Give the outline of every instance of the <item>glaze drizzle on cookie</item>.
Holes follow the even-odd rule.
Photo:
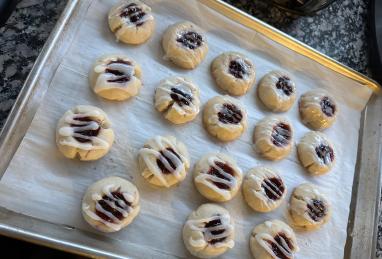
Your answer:
[[[285,187],[282,180],[280,178],[276,177],[272,177],[270,178],[265,178],[262,183],[261,185],[264,190],[265,193],[268,198],[275,201],[280,199],[283,195],[285,188]]]
[[[243,117],[242,111],[235,105],[231,103],[224,103],[218,113],[218,118],[220,122],[227,124],[239,124],[241,121]]]
[[[193,50],[201,46],[203,42],[203,38],[202,35],[194,31],[188,31],[184,32],[177,37],[176,41],[180,43],[185,47],[189,48],[189,49]]]
[[[291,128],[288,124],[281,122],[274,126],[271,136],[271,139],[274,145],[280,147],[287,146],[289,143],[292,135],[291,132]]]

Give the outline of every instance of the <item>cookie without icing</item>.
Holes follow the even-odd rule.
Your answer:
[[[194,171],[194,182],[196,187],[201,194],[208,199],[218,202],[222,202],[230,200],[235,196],[240,188],[242,181],[242,170],[237,166],[236,161],[229,156],[221,153],[211,153],[202,157],[195,166]]]
[[[265,158],[271,160],[279,160],[286,157],[291,152],[293,141],[293,131],[292,127],[290,123],[287,119],[280,116],[276,116],[272,115],[265,118],[258,122],[255,128],[253,140],[256,151]]]
[[[273,210],[280,206],[284,199],[287,193],[287,189],[284,182],[280,176],[276,171],[269,168],[263,167],[257,167],[250,170],[246,175],[244,179],[243,186],[243,192],[244,198],[248,205],[254,210],[260,212],[268,212]]]
[[[67,111],[59,121],[56,130],[56,143],[60,151],[65,157],[73,159],[76,158],[83,161],[96,160],[102,157],[108,153],[114,141],[114,133],[111,128],[111,124],[106,114],[100,109],[96,107],[87,105],[79,105]]]
[[[172,136],[163,137],[161,136],[156,136],[156,137],[147,141],[144,146],[139,152],[139,165],[143,177],[151,184],[162,187],[169,187],[185,179],[188,170],[190,166],[190,162],[188,152],[185,145]]]
[[[318,187],[312,184],[306,183],[300,185],[294,189],[290,199],[289,212],[291,222],[293,226],[299,229],[306,230],[314,230],[320,228],[324,224],[328,222],[331,216],[331,206],[329,202],[325,196],[321,192]]]
[[[203,113],[203,119],[204,125],[208,132],[213,136],[223,141],[231,141],[240,137],[247,127],[247,113],[240,101],[227,95],[223,96],[217,96],[210,99],[205,106]]]
[[[182,77],[178,77],[174,76],[161,81],[155,92],[155,101],[154,99],[155,108],[160,112],[164,113],[164,117],[168,120],[175,124],[180,124],[185,123],[192,120],[196,117],[199,112],[200,108],[199,92],[199,88],[188,79]]]
[[[234,225],[233,220],[228,211],[222,207],[214,204],[209,203],[201,205],[196,211],[191,213],[183,227],[183,240],[186,247],[191,254],[200,258],[212,258],[221,255],[234,247]]]
[[[222,89],[226,91],[231,95],[244,95],[249,89],[253,84],[255,80],[255,67],[251,60],[250,60],[241,53],[233,52],[225,52],[217,57],[212,63],[211,67],[211,71],[214,78],[218,86]]]
[[[138,214],[140,210],[139,199],[139,194],[136,186],[124,179],[119,177],[107,177],[91,185],[87,190],[82,201],[82,213],[85,220],[93,227],[102,232],[115,232],[120,230],[130,224]]]
[[[164,50],[165,54],[165,58],[167,58],[179,67],[187,69],[192,69],[199,65],[205,57],[208,51],[208,45],[203,31],[196,25],[187,21],[179,22],[175,24],[168,27],[163,36],[162,42],[162,46]]]
[[[276,258],[285,259],[290,259],[294,258],[294,254],[299,250],[297,243],[296,237],[294,231],[285,223],[279,220],[270,220],[256,226],[253,230],[250,239],[250,247],[252,255],[256,259],[272,259]]]
[[[296,87],[294,82],[289,75],[284,72],[280,71],[272,71],[264,76],[261,80],[259,85],[257,91],[259,98],[267,108],[274,112],[283,112],[287,111],[291,108],[295,101],[296,97]]]
[[[311,131],[304,135],[297,147],[299,159],[301,163],[307,170],[311,175],[321,175],[329,172],[335,163],[336,156],[334,150],[334,146],[324,133]]]
[[[129,44],[140,44],[148,40],[152,34],[155,28],[155,21],[153,16],[151,12],[151,8],[145,4],[138,0],[123,0],[118,4],[111,9],[108,16],[108,20],[110,29],[114,33],[117,40]]]
[[[303,94],[300,98],[299,103],[299,110],[301,118],[304,124],[310,128],[314,130],[322,130],[331,127],[335,121],[338,113],[338,106],[335,100],[326,90],[320,89],[316,89],[307,92]]]
[[[119,101],[127,99],[138,94],[141,87],[142,86],[141,79],[142,74],[140,66],[133,60],[124,55],[108,55],[100,58],[96,61],[91,71],[89,79],[90,79],[90,85],[96,94],[106,99]]]

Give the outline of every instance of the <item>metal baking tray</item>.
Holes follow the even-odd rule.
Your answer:
[[[345,248],[345,258],[369,258],[375,256],[377,223],[381,186],[380,182],[382,138],[382,100],[380,96],[381,88],[376,82],[332,59],[253,17],[219,0],[198,0],[203,4],[262,35],[320,64],[333,71],[372,89],[374,93],[362,114],[357,162],[354,178],[352,199],[347,232],[348,236]],[[81,0],[69,0],[66,7],[33,67],[5,124],[0,135],[0,153],[3,157],[0,161],[0,176],[2,176],[24,136],[47,89],[48,83],[52,78],[59,64],[60,57],[56,50],[60,48],[67,48],[66,39],[73,37],[76,26],[87,6]],[[55,248],[66,251],[93,257],[125,258],[122,245],[113,243],[103,238],[103,242],[99,242],[99,236],[69,226],[56,224],[23,215],[19,213],[0,207],[0,234]]]

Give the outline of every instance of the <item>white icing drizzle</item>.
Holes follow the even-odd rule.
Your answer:
[[[208,158],[208,163],[209,167],[208,170],[212,167],[213,168],[215,169],[222,175],[226,178],[228,178],[228,180],[219,177],[211,174],[208,174],[208,171],[206,172],[201,172],[195,179],[195,181],[203,184],[210,188],[214,191],[218,193],[225,198],[228,199],[232,196],[231,191],[237,184],[237,182],[236,178],[223,170],[223,169],[216,165],[216,162],[220,162],[227,165],[227,161],[222,160],[216,156],[213,156]],[[229,186],[229,189],[222,189],[215,185],[213,182],[221,183],[226,185]],[[231,167],[235,174],[237,173],[234,169],[234,167],[228,164]]]
[[[270,245],[267,241],[274,243],[283,254],[285,257],[289,258],[293,258],[293,251],[291,250],[282,236],[279,236],[279,237],[281,241],[281,246],[274,238],[274,237],[267,233],[260,233],[255,236],[257,242],[270,254],[273,258],[278,259],[279,257],[275,255]]]
[[[260,129],[260,131],[256,130],[255,131],[256,135],[255,136],[255,146],[262,141],[270,142],[273,148],[285,148],[291,144],[293,139],[293,131],[291,126],[289,122],[283,119],[276,116],[272,116],[267,118],[260,121],[257,126],[256,124],[256,129]],[[285,141],[289,142],[288,143],[287,145],[279,146],[274,145],[272,141],[273,139],[272,135],[274,130],[274,128],[278,123],[282,123],[289,126],[291,130],[287,132],[285,129],[280,128],[278,132],[286,133],[290,134],[290,139]],[[271,147],[265,154],[266,153],[272,151]],[[285,139],[283,136],[281,137]]]
[[[320,145],[329,146],[332,150],[334,154],[334,150],[333,146],[326,138],[322,133],[316,132],[309,132],[302,138],[299,145],[300,145],[304,148],[304,152],[307,152],[313,158],[314,162],[315,163],[320,165],[321,166],[326,166],[331,167],[334,161],[331,160],[329,152],[325,155],[324,159],[322,159],[318,156],[316,152],[316,148],[320,146]],[[312,165],[307,165],[307,167],[311,166]]]
[[[156,176],[164,186],[168,187],[169,185],[157,163],[157,159],[159,159],[165,167],[175,178],[179,179],[182,177],[181,174],[182,171],[186,169],[183,161],[187,160],[178,152],[176,147],[168,140],[160,136],[156,136],[154,139],[154,145],[149,148],[142,148],[139,152],[145,163],[150,172]],[[170,160],[175,167],[175,169],[171,167],[170,163],[167,160],[160,152],[163,152],[166,157]],[[179,158],[174,154],[165,148],[170,148],[176,152],[180,158]]]
[[[98,111],[94,110],[95,111],[89,111],[85,113],[77,114],[72,113],[67,115],[64,119],[66,124],[58,130],[58,134],[63,137],[65,137],[64,139],[60,140],[60,144],[74,147],[86,150],[105,149],[109,148],[109,143],[102,139],[97,136],[87,136],[81,133],[88,130],[97,130],[100,126],[100,132],[102,129],[101,125],[94,121],[84,121],[76,120],[76,118],[83,118],[87,117],[94,118],[100,117],[101,115]],[[82,143],[74,139],[79,138],[90,140],[90,142],[86,142]],[[67,137],[72,137],[69,139],[65,138]],[[74,124],[76,126],[70,126]]]
[[[85,213],[92,219],[100,222],[115,231],[119,231],[122,228],[123,220],[124,219],[120,220],[116,217],[110,212],[102,208],[102,207],[99,203],[100,200],[102,200],[108,205],[122,214],[123,218],[127,218],[132,209],[129,204],[127,204],[121,199],[116,198],[111,194],[119,188],[113,184],[103,186],[102,193],[94,193],[91,195],[92,199],[95,203],[95,211],[92,211],[89,204],[84,204],[83,208]],[[132,204],[135,200],[135,196],[131,194],[125,192],[121,192],[126,201]],[[112,222],[107,221],[103,219],[96,214],[96,210],[110,218]],[[102,199],[105,194],[110,200]],[[116,203],[119,205],[117,207]]]
[[[138,24],[138,23],[143,25],[145,23],[150,20],[151,20],[155,19],[151,13],[151,8],[148,6],[137,1],[129,1],[125,3],[114,9],[109,15],[109,19],[118,19],[120,20],[120,24],[115,33],[117,40],[118,41],[122,35],[123,35],[129,30],[133,27],[140,27],[136,25]],[[133,22],[130,21],[130,17],[129,15],[125,17],[121,17],[121,14],[128,5],[133,3],[136,4],[135,8],[139,8],[146,14],[138,20],[139,21]]]
[[[190,82],[181,77],[176,77],[176,81],[168,80],[168,79],[159,85],[157,90],[163,91],[168,94],[160,96],[157,101],[159,103],[173,101],[173,107],[179,111],[179,110],[185,113],[193,113],[191,114],[199,113],[199,104],[198,97],[194,95],[194,92],[198,91],[196,87]],[[180,106],[177,102],[172,100],[171,94],[175,94],[179,96],[181,100],[185,98],[181,95],[172,91],[171,88],[176,88],[185,93],[190,95],[193,99],[191,101],[187,99],[189,104]]]
[[[133,64],[117,63],[105,64],[103,63],[95,66],[94,70],[98,75],[94,88],[96,91],[104,88],[115,87],[125,87],[133,81],[135,73],[134,66]],[[106,71],[107,69],[114,70],[119,72],[124,75],[116,75],[112,73],[107,73]],[[129,80],[122,82],[109,82],[124,78],[126,76]],[[107,60],[108,63],[113,62],[113,61],[117,62],[117,60]]]
[[[191,246],[203,248],[210,244],[207,243],[215,239],[227,238],[221,242],[218,242],[212,245],[219,247],[226,247],[230,248],[234,247],[234,241],[229,237],[233,232],[233,226],[230,221],[230,216],[226,214],[223,215],[218,215],[212,216],[208,218],[189,220],[186,223],[191,230],[201,232],[204,234],[198,239],[194,240],[191,236],[189,240]],[[206,228],[205,225],[209,222],[220,219],[221,225],[214,226]],[[224,230],[222,233],[216,234],[211,233],[217,231],[221,231]]]
[[[252,74],[251,67],[246,61],[245,63],[245,59],[241,57],[237,57],[232,60],[240,64],[244,69],[243,78],[237,78],[234,76],[229,72],[228,73],[234,77],[237,79],[235,80],[248,80],[250,72]],[[228,64],[228,71],[230,70],[229,68],[230,62]]]

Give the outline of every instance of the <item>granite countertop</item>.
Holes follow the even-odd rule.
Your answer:
[[[224,0],[276,27],[316,49],[341,62],[362,73],[367,74],[369,66],[367,36],[367,20],[369,0],[345,0],[339,1],[312,17],[297,17],[288,15],[274,7],[269,6],[268,0]],[[5,25],[0,28],[0,126],[1,128],[34,62],[61,13],[67,1],[59,0],[19,0],[17,7]],[[382,257],[382,229],[380,225],[378,233],[379,238],[377,256]]]

